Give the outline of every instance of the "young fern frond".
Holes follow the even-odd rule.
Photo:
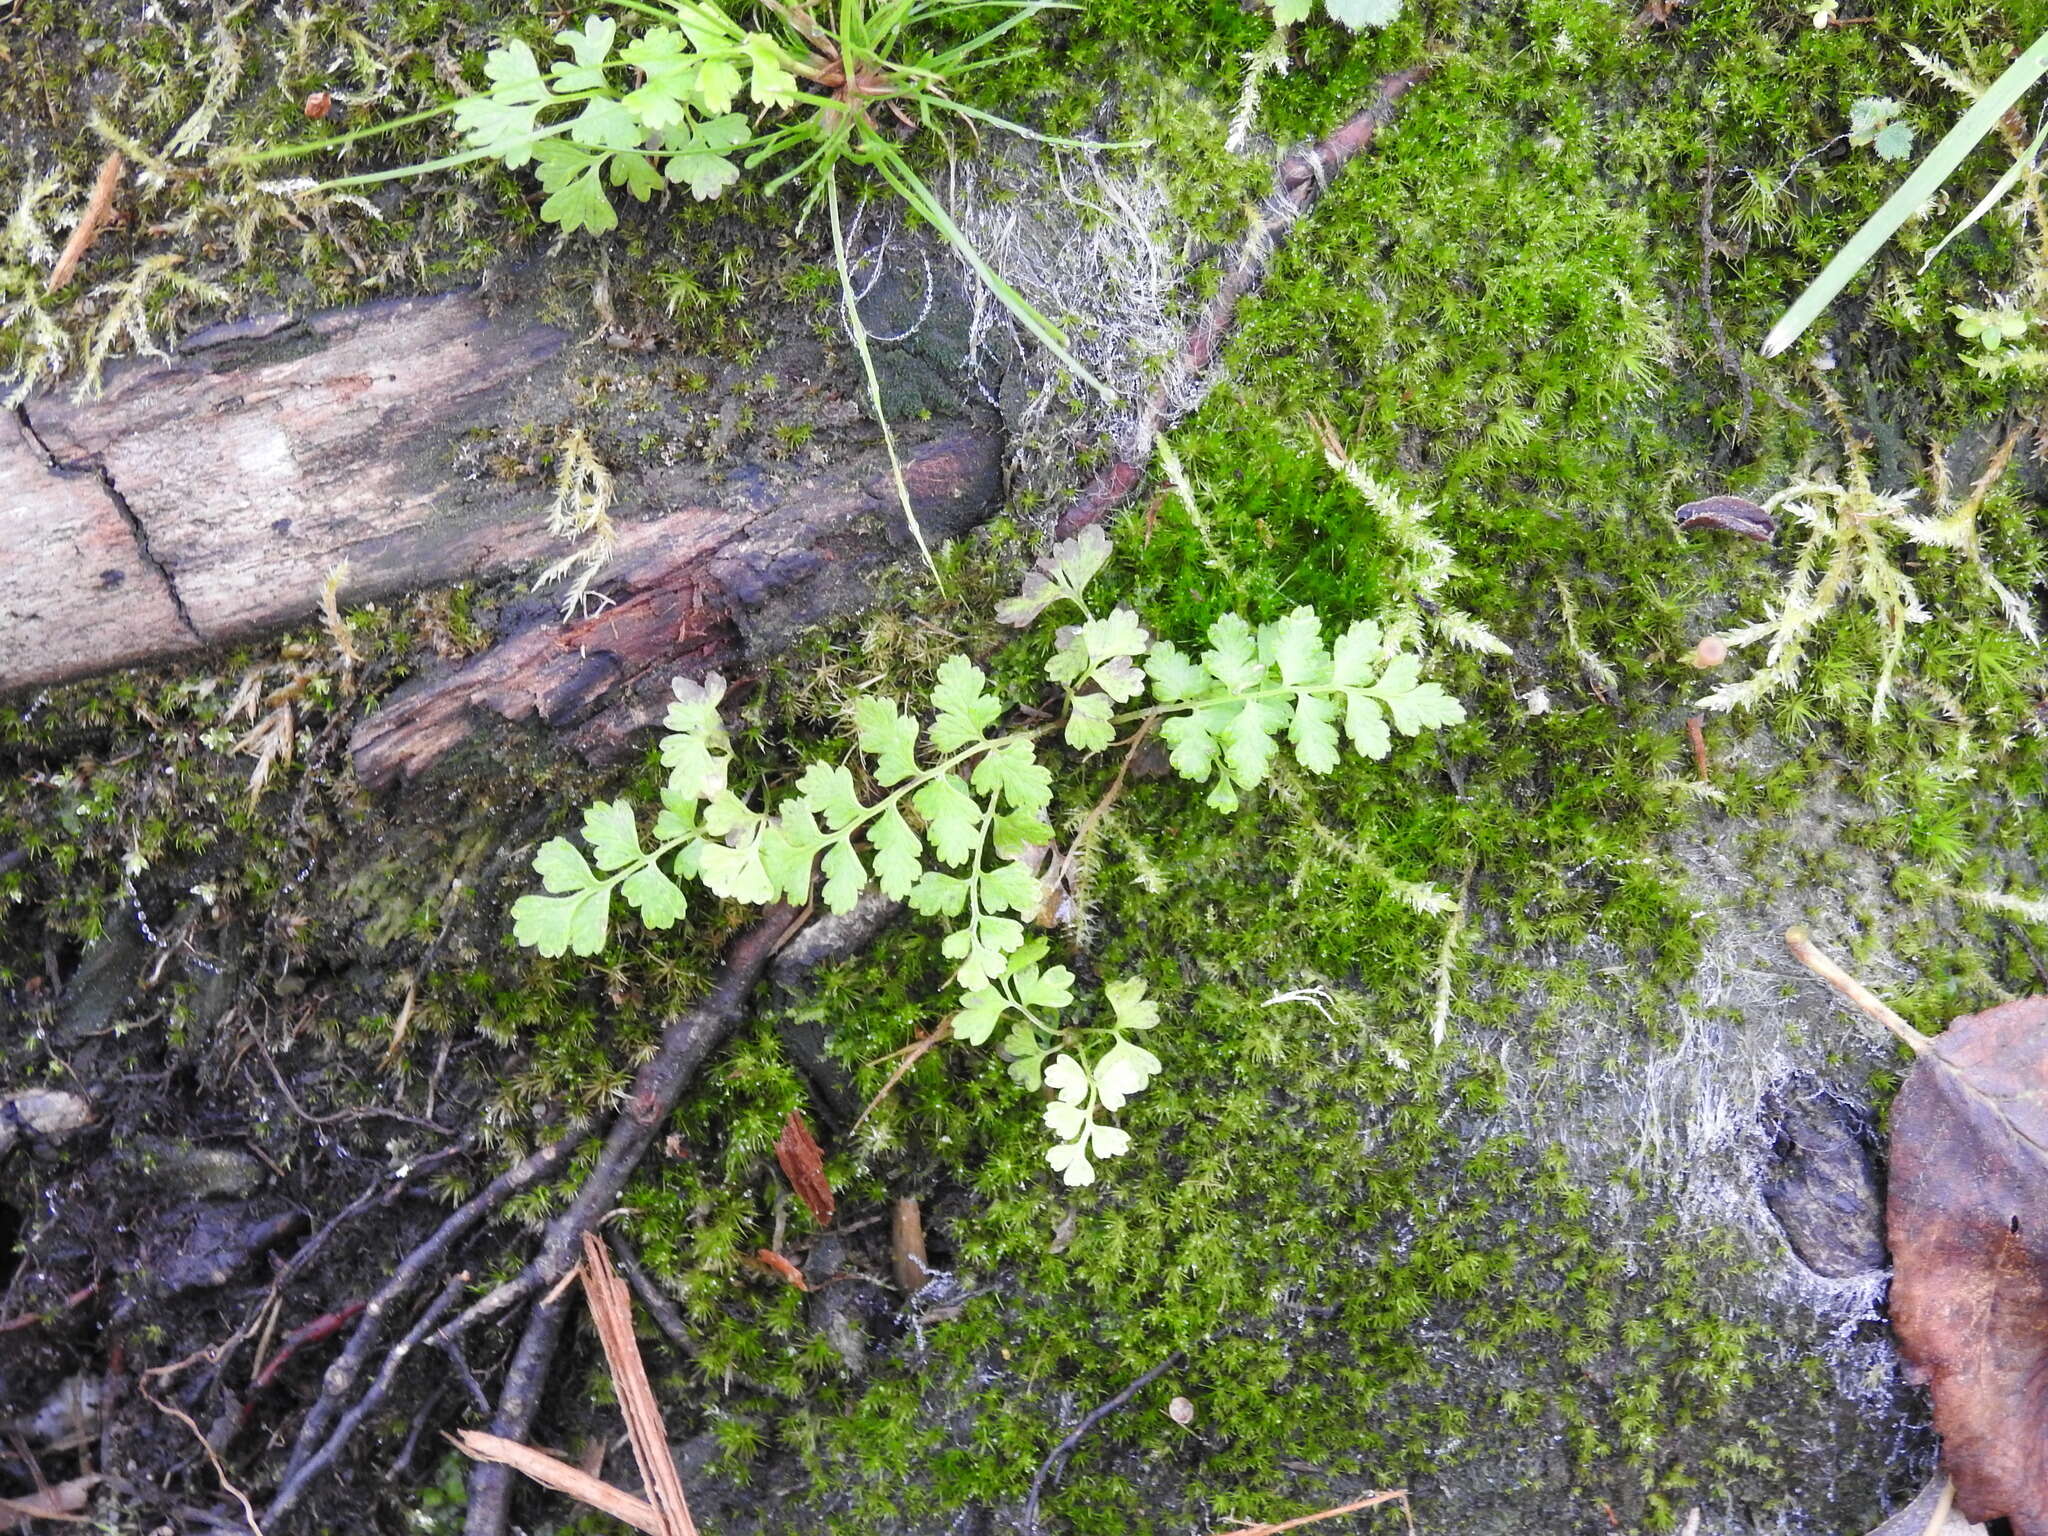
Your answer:
[[[1011,1076],[1027,1090],[1054,1089],[1043,1116],[1058,1139],[1046,1157],[1070,1185],[1093,1182],[1095,1159],[1125,1151],[1129,1136],[1105,1120],[1162,1069],[1158,1058],[1131,1038],[1158,1023],[1138,978],[1107,984],[1108,1023],[1067,1022],[1075,978],[1026,927],[1045,899],[1032,854],[1049,842],[1053,780],[1038,751],[1054,732],[1081,754],[1101,753],[1124,731],[1158,730],[1181,777],[1209,785],[1208,804],[1226,812],[1270,777],[1284,748],[1307,773],[1329,773],[1346,742],[1363,757],[1384,758],[1394,737],[1462,721],[1464,711],[1369,619],[1326,642],[1320,617],[1306,606],[1260,627],[1232,613],[1215,620],[1199,655],[1154,639],[1130,608],[1091,606],[1087,589],[1111,556],[1107,537],[1094,526],[1047,552],[997,617],[1022,629],[1056,608],[1072,608],[1079,621],[1058,629],[1045,671],[1065,700],[1059,720],[1003,729],[1013,709],[969,658],[954,654],[939,665],[926,716],[878,694],[857,697],[852,712],[862,778],[845,762],[813,760],[772,808],[751,806],[731,789],[732,743],[719,714],[724,680],[676,681],[661,754],[669,775],[646,843],[635,808],[623,799],[590,806],[582,822],[585,851],[563,837],[545,843],[533,863],[545,889],[514,904],[514,936],[547,956],[602,951],[615,895],[658,930],[683,920],[692,881],[727,901],[810,903],[845,912],[871,889],[944,923],[941,945],[962,994],[951,1032],[971,1046],[1000,1037]]]

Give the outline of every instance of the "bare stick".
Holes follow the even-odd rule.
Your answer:
[[[1270,201],[1255,217],[1231,267],[1225,273],[1136,422],[1127,458],[1118,457],[1085,487],[1059,520],[1056,536],[1064,538],[1099,520],[1131,497],[1142,483],[1156,438],[1198,399],[1244,298],[1257,289],[1273,255],[1290,230],[1319,201],[1334,175],[1365,149],[1392,118],[1396,101],[1435,66],[1424,63],[1382,78],[1369,104],[1320,142],[1291,150],[1277,165]]]
[[[540,1255],[517,1276],[449,1322],[437,1337],[453,1337],[478,1318],[487,1317],[547,1287],[570,1272],[584,1237],[613,1205],[704,1059],[739,1024],[747,998],[801,915],[776,903],[729,945],[713,988],[699,1005],[669,1022],[656,1055],[640,1070],[624,1111],[616,1118],[599,1157],[570,1206],[549,1225]],[[535,1306],[507,1371],[490,1434],[522,1442],[529,1433],[565,1316],[561,1298],[555,1296]],[[513,1483],[510,1468],[486,1463],[471,1473],[465,1536],[503,1536],[508,1524]]]
[[[788,906],[777,903],[730,944],[712,989],[702,1002],[669,1022],[656,1053],[639,1072],[623,1112],[614,1120],[601,1153],[569,1207],[549,1224],[540,1253],[515,1277],[500,1285],[443,1327],[437,1344],[553,1285],[571,1271],[579,1255],[581,1239],[612,1206],[703,1060],[738,1024],[747,997],[787,933],[794,914]]]
[[[1285,1521],[1241,1528],[1233,1528],[1217,1536],[1275,1536],[1279,1533],[1398,1501],[1409,1515],[1411,1530],[1413,1523],[1406,1489],[1397,1489],[1374,1493],[1349,1503]]]
[[[522,1441],[529,1432],[566,1313],[564,1297],[558,1295],[535,1304],[509,1366],[489,1433],[502,1439]],[[508,1525],[514,1483],[511,1469],[498,1463],[479,1464],[470,1474],[465,1536],[502,1536]]]
[[[695,1362],[697,1355],[680,1312],[626,1244],[615,1237],[617,1263],[642,1305],[647,1310],[661,1332],[684,1355]]]
[[[1800,925],[1786,930],[1785,939],[1792,956],[1830,985],[1846,1000],[1867,1016],[1882,1025],[1917,1055],[1925,1053],[1933,1042],[1833,961],[1816,948],[1807,930]]]
[[[416,1247],[368,1303],[346,1346],[324,1375],[322,1390],[303,1424],[288,1463],[286,1480],[264,1517],[273,1524],[296,1502],[310,1479],[299,1476],[316,1456],[324,1454],[323,1467],[342,1449],[328,1434],[357,1378],[383,1338],[388,1317],[404,1301],[431,1268],[442,1261],[468,1232],[512,1195],[553,1176],[561,1170],[592,1129],[587,1121],[573,1122],[564,1135],[506,1170],[440,1224],[427,1240]]]
[[[452,1275],[412,1328],[387,1355],[371,1385],[343,1417],[323,1443],[285,1481],[272,1500],[264,1518],[273,1523],[296,1504],[310,1486],[341,1453],[365,1419],[380,1406],[404,1362],[429,1331],[453,1307],[470,1278],[466,1271]]]
[[[1073,1431],[1048,1456],[1035,1475],[1025,1505],[1023,1520],[1024,1536],[1037,1536],[1039,1502],[1046,1482],[1059,1476],[1067,1460],[1085,1436],[1104,1418],[1128,1404],[1139,1392],[1182,1360],[1182,1352],[1178,1350],[1144,1373],[1113,1397],[1089,1413]]]

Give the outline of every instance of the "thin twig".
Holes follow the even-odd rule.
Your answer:
[[[612,1206],[701,1063],[738,1023],[745,1000],[786,935],[794,914],[779,902],[731,943],[711,992],[696,1006],[669,1022],[656,1053],[639,1072],[622,1113],[613,1122],[600,1155],[568,1208],[550,1222],[540,1253],[515,1277],[499,1285],[442,1329],[442,1337],[454,1337],[476,1322],[502,1312],[555,1284],[573,1270],[582,1237]]]
[[[1272,257],[1293,226],[1317,204],[1337,172],[1359,155],[1391,120],[1397,100],[1435,67],[1427,63],[1390,74],[1378,82],[1368,104],[1321,141],[1292,150],[1277,164],[1271,198],[1256,215],[1230,266],[1189,332],[1179,356],[1173,360],[1133,426],[1128,457],[1119,456],[1080,492],[1058,521],[1057,536],[1065,539],[1117,508],[1138,491],[1156,439],[1202,396],[1241,302],[1259,287]]]
[[[324,1374],[321,1394],[302,1425],[287,1465],[286,1483],[273,1498],[264,1518],[273,1523],[290,1509],[312,1481],[306,1469],[317,1458],[323,1468],[339,1454],[353,1430],[333,1427],[357,1378],[384,1336],[387,1318],[474,1227],[511,1196],[560,1173],[592,1128],[588,1122],[574,1122],[562,1137],[504,1171],[475,1196],[443,1220],[427,1240],[415,1247],[370,1301],[342,1353]]]
[[[1182,1352],[1178,1350],[1141,1375],[1116,1395],[1089,1413],[1073,1431],[1047,1457],[1035,1474],[1025,1505],[1023,1520],[1024,1536],[1037,1536],[1039,1504],[1045,1484],[1061,1475],[1067,1460],[1085,1436],[1104,1418],[1125,1406],[1141,1391],[1182,1360]]]
[[[1713,231],[1714,194],[1718,177],[1718,170],[1710,155],[1704,174],[1699,225],[1700,237],[1700,272],[1698,288],[1701,306],[1720,360],[1740,386],[1739,416],[1732,435],[1738,441],[1747,438],[1752,415],[1752,384],[1738,353],[1731,343],[1713,304],[1711,284],[1713,261],[1720,243]]]
[[[103,162],[85,208],[50,273],[45,288],[45,294],[55,294],[71,281],[80,263],[104,228],[112,212],[114,200],[126,162],[122,153],[117,150],[110,153]]]
[[[642,1305],[648,1312],[664,1336],[683,1354],[694,1361],[697,1357],[696,1349],[690,1341],[684,1320],[672,1301],[660,1288],[629,1247],[615,1237],[616,1261]]]
[[[375,1378],[359,1400],[343,1415],[334,1430],[286,1480],[272,1500],[264,1518],[274,1521],[294,1507],[314,1480],[335,1460],[363,1422],[380,1406],[406,1359],[431,1329],[453,1307],[470,1278],[466,1270],[451,1276],[411,1329],[387,1355]]]
[[[632,1297],[627,1283],[621,1278],[602,1239],[594,1232],[583,1234],[584,1259],[581,1268],[585,1296],[616,1391],[644,1488],[657,1513],[661,1536],[698,1536],[669,1443],[667,1432],[634,1335]]]
[[[1792,956],[1831,986],[1846,1000],[1869,1017],[1883,1026],[1917,1055],[1925,1054],[1932,1042],[1866,987],[1852,977],[1833,960],[1818,950],[1805,927],[1795,926],[1786,930],[1785,939]]]
[[[1406,1488],[1377,1492],[1346,1504],[1284,1521],[1228,1530],[1216,1536],[1275,1536],[1279,1533],[1398,1501],[1407,1517],[1412,1531],[1413,1521]]]

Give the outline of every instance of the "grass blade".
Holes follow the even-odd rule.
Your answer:
[[[2026,172],[2048,138],[2048,122],[2044,122],[2043,127],[1992,188],[1964,218],[1946,234],[1925,259],[1918,270],[1922,274],[1948,245],[1977,222],[1999,203]]]
[[[836,167],[826,171],[827,203],[847,328],[862,363],[870,398],[881,430],[904,515],[926,565],[936,582],[943,584],[917,518],[883,402],[863,320],[860,315],[843,234]]]
[[[1839,252],[1775,324],[1759,350],[1768,358],[1786,350],[1893,236],[1906,220],[1930,198],[1999,120],[2048,69],[2048,32],[2044,32],[1992,85]]]

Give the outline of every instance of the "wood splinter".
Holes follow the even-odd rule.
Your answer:
[[[125,156],[118,150],[110,153],[102,163],[84,210],[51,271],[45,286],[45,294],[55,294],[70,283],[83,259],[110,219],[117,189],[126,167]]]

